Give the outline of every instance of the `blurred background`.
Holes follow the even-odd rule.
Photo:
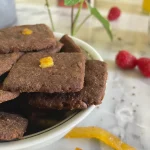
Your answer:
[[[149,39],[146,36],[148,35],[143,33],[148,33],[148,23],[149,19],[148,14],[143,13],[143,0],[91,0],[92,5],[98,8],[102,14],[106,17],[110,8],[114,6],[116,6],[120,8],[123,13],[122,14],[122,15],[117,21],[111,22],[112,28],[113,28],[114,38],[122,39],[122,38],[131,44],[136,40],[138,44],[139,39],[143,44],[143,42],[147,43]],[[9,26],[13,24],[25,24],[42,23],[40,22],[50,25],[49,19],[46,7],[45,6],[45,0],[32,0],[34,1],[28,0],[1,0],[0,3],[0,15],[6,17],[1,17],[2,19],[0,22],[0,28]],[[54,22],[55,26],[57,32],[69,33],[70,32],[68,28],[70,28],[70,10],[69,8],[63,9],[63,7],[58,7],[58,4],[62,2],[64,0],[49,0],[50,5],[52,12]],[[93,35],[91,32],[95,32],[94,33],[94,37],[98,37],[100,41],[110,40],[107,34],[102,33],[106,31],[101,27],[101,25],[98,21],[94,20],[91,17],[84,25],[81,29],[77,36],[80,35],[81,40],[82,39],[86,38],[85,37],[82,33],[86,31],[86,34],[91,35]],[[79,23],[88,13],[89,12],[84,9],[81,14],[80,18],[79,19]],[[148,2],[147,6],[148,5],[150,5],[150,4],[149,0],[144,0]],[[89,37],[90,36],[85,36],[87,37],[86,41],[91,39],[92,38],[88,39]],[[99,36],[97,35],[99,34],[103,34],[103,36]],[[16,12],[14,6],[16,3]],[[122,35],[123,37],[121,38],[118,36]],[[127,39],[126,35],[130,35]],[[102,30],[98,33],[97,30]],[[61,21],[61,24],[57,23]],[[118,37],[115,37],[117,33]],[[140,32],[140,37],[139,35],[138,37],[139,33]],[[16,18],[16,14],[17,12],[17,16]],[[142,31],[143,34],[141,34]],[[84,37],[81,36],[83,35]]]
[[[122,12],[121,16],[118,20],[111,22],[112,29],[114,37],[114,42],[112,44],[105,30],[102,26],[96,19],[90,18],[82,27],[76,36],[84,40],[97,46],[101,43],[101,47],[105,49],[105,44],[111,43],[111,49],[117,49],[120,47],[124,48],[126,42],[129,45],[125,48],[132,49],[132,51],[136,51],[137,47],[142,51],[147,48],[147,44],[149,43],[149,23],[148,25],[149,19],[149,15],[143,12],[143,0],[91,0],[92,5],[98,8],[101,13],[104,17],[107,17],[108,11],[112,6],[116,6],[120,8]],[[7,0],[1,0],[0,2],[1,4],[0,15],[6,17],[0,17],[4,19],[0,22],[0,27],[6,27],[13,24],[25,24],[44,23],[50,26],[49,15],[48,17],[47,9],[45,6],[45,0],[15,0],[14,2],[16,5],[16,13],[15,11],[13,1]],[[58,3],[63,0],[49,0],[50,5],[55,26],[57,32],[70,33],[70,14],[71,10],[68,8],[58,7]],[[89,13],[86,9],[83,9],[79,18],[79,24],[83,18]],[[148,2],[145,6],[150,4],[149,0],[144,0]],[[17,18],[15,17],[17,13]],[[86,31],[86,37],[85,33]]]

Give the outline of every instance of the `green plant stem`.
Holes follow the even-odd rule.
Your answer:
[[[79,25],[76,29],[75,32],[75,34],[78,32],[81,27],[92,15],[91,14],[86,17],[85,18]]]
[[[73,19],[74,15],[74,6],[72,6],[71,9],[71,35],[73,35],[73,21],[74,17]]]
[[[48,0],[45,0],[46,4],[49,17],[51,24],[53,32],[54,31],[55,31],[54,25],[51,12],[50,7]]]
[[[73,22],[73,31],[71,35],[75,36],[73,35],[75,35],[75,31],[76,23],[79,17],[83,4],[84,0],[81,1],[83,2],[81,2],[77,12],[75,16],[75,18]]]

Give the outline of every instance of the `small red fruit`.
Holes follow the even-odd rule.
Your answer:
[[[144,57],[139,59],[138,59],[137,63],[138,67],[142,74],[146,77],[150,77],[150,58],[146,58]]]
[[[136,66],[137,62],[137,61],[136,57],[131,54],[127,51],[126,50],[123,50],[119,51],[119,52],[116,57],[116,63],[120,68],[125,69],[132,69]]]
[[[112,21],[118,19],[121,14],[121,10],[117,7],[112,7],[109,11],[108,16],[109,17],[107,17],[109,21]]]

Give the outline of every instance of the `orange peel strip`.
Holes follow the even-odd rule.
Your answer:
[[[77,147],[75,150],[82,150],[82,149]]]
[[[103,142],[116,150],[136,150],[136,149],[123,142],[117,137],[113,135],[109,132],[101,128],[97,127],[76,127],[70,131],[65,137],[66,138],[95,138]]]

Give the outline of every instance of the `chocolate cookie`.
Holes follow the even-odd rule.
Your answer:
[[[27,92],[44,92],[48,93],[61,92],[75,92],[80,91],[83,87],[85,71],[85,58],[83,54],[81,53],[56,53],[54,54],[46,52],[38,52],[34,53],[28,53],[21,57],[19,60],[13,67],[9,73],[3,84],[4,86],[4,90],[12,91]],[[54,66],[46,68],[43,68],[39,67],[40,62],[39,62],[41,58],[47,57],[51,56],[54,62]]]
[[[19,96],[20,93],[19,92],[15,92],[5,91],[3,89],[2,84],[0,84],[0,103],[2,103],[7,101],[12,100]]]
[[[84,109],[92,105],[96,105],[100,104],[104,96],[106,84],[107,76],[107,68],[106,63],[96,60],[88,60],[86,63],[85,76],[85,80],[84,87],[80,92],[70,93],[62,93],[64,94],[57,93],[53,94],[41,93],[32,93],[28,95],[29,97],[29,104],[30,104],[35,107],[49,109],[59,109],[57,110],[67,109],[71,110],[76,109]]]
[[[15,114],[11,114],[3,112],[0,112],[0,140],[3,141],[8,141],[16,139],[18,139],[22,138],[24,133],[25,133],[27,127],[28,121],[27,119],[23,118],[19,115]]]
[[[5,53],[16,52],[23,51],[21,52],[36,51],[43,50],[48,48],[55,47],[56,45],[56,40],[54,36],[52,31],[46,25],[42,24],[37,24],[35,25],[28,25],[16,26],[8,28],[2,29],[0,31],[0,53]]]
[[[60,51],[63,45],[61,42],[57,42],[56,46],[54,47],[52,47],[48,49],[43,50],[45,53],[45,51],[53,53],[56,53]]]
[[[1,65],[0,70],[0,76],[5,73],[9,71],[12,67],[15,62],[24,54],[20,52],[14,52],[16,53],[4,54],[0,54],[0,67]]]
[[[60,40],[60,42],[64,44],[61,50],[63,52],[81,52],[81,50],[79,46],[75,44],[75,43],[68,35],[64,35]]]

